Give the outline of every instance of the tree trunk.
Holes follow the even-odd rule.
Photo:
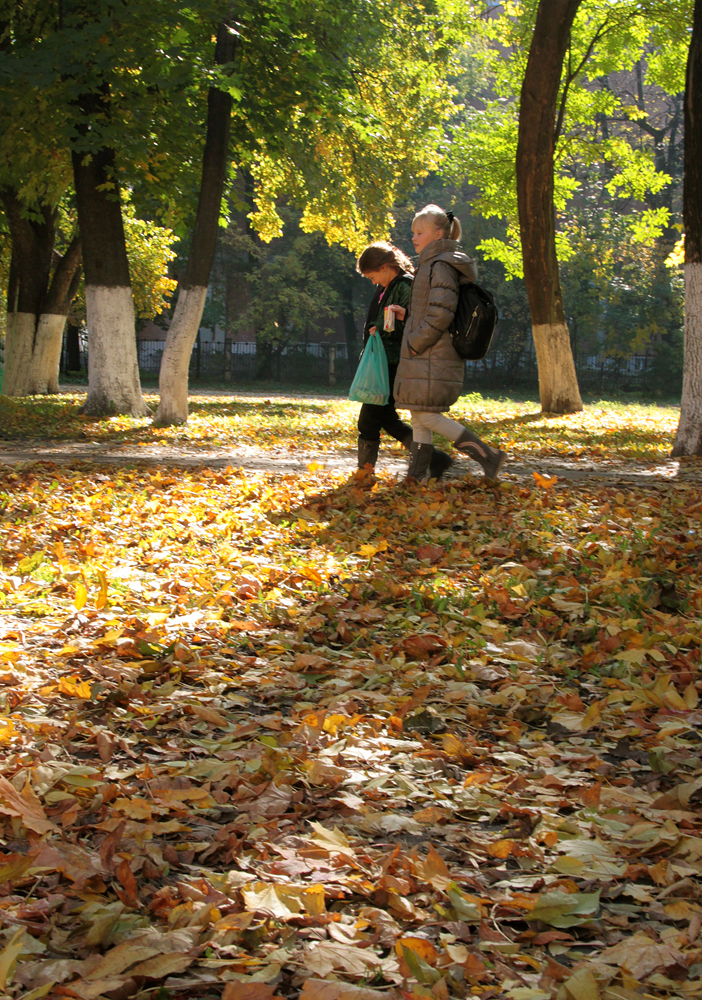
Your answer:
[[[702,0],[695,0],[692,35],[688,57],[684,110],[685,127],[683,214],[685,236],[685,355],[680,419],[672,452],[673,456],[702,455],[702,25]]]
[[[23,396],[31,393],[30,372],[35,344],[36,329],[46,301],[55,236],[56,210],[46,206],[41,208],[42,218],[40,222],[24,218],[22,205],[13,192],[4,191],[2,200],[12,239],[12,248],[7,300],[6,346],[2,393],[7,396]]]
[[[570,36],[571,27],[581,0],[540,0],[521,94],[516,165],[518,202],[525,285],[529,301],[538,368],[541,405],[544,412],[566,413],[581,410],[582,405],[562,300],[555,240],[554,164],[556,112],[563,62]]]
[[[75,236],[63,257],[59,260],[34,333],[34,345],[29,372],[29,394],[52,394],[59,392],[59,370],[64,330],[69,307],[78,290],[81,273],[81,258],[82,254],[80,238]]]
[[[160,400],[154,423],[161,426],[186,423],[188,413],[188,375],[190,358],[201,320],[217,242],[221,204],[227,174],[232,95],[212,86],[208,91],[207,126],[198,206],[192,242],[184,277],[181,282],[175,313],[168,332],[161,363],[159,381]],[[218,28],[214,63],[224,65],[234,61],[237,37],[223,21]]]
[[[89,372],[88,393],[83,413],[99,416],[121,412],[142,417],[150,412],[143,398],[140,385],[136,347],[134,310],[113,150],[104,148],[91,153],[72,150],[74,180],[84,259],[86,314],[89,346]]]
[[[77,291],[80,279],[81,247],[79,236],[74,237],[65,254],[59,260],[50,280],[50,268],[54,252],[56,210],[47,206],[42,207],[42,222],[23,217],[23,207],[12,192],[6,191],[2,198],[12,238],[12,257],[9,287],[6,347],[6,363],[3,381],[3,395],[19,396],[58,392],[59,366],[63,331],[69,306]]]
[[[15,311],[7,313],[5,347],[5,359],[2,386],[2,396],[24,396],[29,394],[29,380],[28,376],[32,355],[36,318],[33,313]]]

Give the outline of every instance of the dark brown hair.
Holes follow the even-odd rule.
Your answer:
[[[400,250],[390,243],[380,241],[371,244],[365,249],[357,261],[356,270],[362,274],[378,270],[387,265],[398,268],[398,270],[413,274],[415,270],[408,257]]]

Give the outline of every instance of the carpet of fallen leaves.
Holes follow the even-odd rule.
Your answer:
[[[12,998],[183,998],[345,1000],[508,997],[512,1000],[628,1000],[702,996],[702,767],[701,710],[702,576],[699,488],[656,480],[642,487],[521,480],[488,487],[473,479],[406,488],[383,476],[371,491],[318,468],[301,477],[209,470],[34,465],[0,473],[0,992]],[[669,432],[659,419],[646,446],[654,451]]]
[[[79,394],[49,398],[19,399],[0,397],[0,441],[23,439],[79,440],[114,446],[170,445],[205,450],[214,446],[249,445],[266,452],[291,453],[297,450],[323,453],[356,446],[358,405],[342,398],[277,396],[269,399],[258,396],[195,396],[190,403],[190,417],[185,427],[154,428],[150,419],[115,416],[105,421],[83,416],[78,411],[86,396]],[[488,439],[496,438],[511,457],[560,456],[598,461],[616,455],[619,459],[653,461],[668,457],[680,410],[672,407],[601,402],[588,405],[582,413],[562,416],[542,415],[536,403],[488,399],[476,393],[462,397],[450,412],[457,419],[464,419]],[[154,410],[158,397],[145,397]]]

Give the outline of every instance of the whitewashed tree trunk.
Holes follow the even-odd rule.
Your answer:
[[[565,323],[532,325],[533,335],[537,358],[540,398],[543,412],[564,413],[575,412],[583,409],[571,347],[569,331]]]
[[[554,179],[554,157],[557,138],[556,111],[563,74],[564,56],[569,49],[571,26],[582,0],[539,0],[526,69],[521,88],[516,162],[517,194],[525,285],[529,302],[538,365],[541,405],[545,412],[568,413],[583,409],[578,386],[562,298],[555,238]]]
[[[160,401],[154,420],[156,426],[180,425],[187,421],[188,413],[188,380],[190,359],[201,321],[207,293],[207,287],[193,287],[180,289],[173,319],[170,326],[161,362],[159,380]]]
[[[20,312],[7,313],[7,319],[5,345],[5,358],[2,387],[2,394],[6,396],[23,396],[29,393],[29,375],[34,341],[35,325],[36,320],[34,313]]]
[[[702,455],[702,262],[685,264],[685,334],[683,383],[680,420],[672,452],[673,456]]]
[[[109,413],[130,414],[136,416],[147,416],[150,411],[143,398],[140,385],[136,346],[134,309],[131,288],[127,286],[98,286],[86,285],[85,294],[89,349],[88,360],[88,395],[82,411],[89,415],[103,415]]]
[[[59,369],[66,315],[45,313],[40,316],[36,330],[29,374],[29,394],[48,394],[57,393],[59,389]]]
[[[159,381],[160,401],[154,423],[162,426],[185,423],[188,415],[188,373],[190,356],[200,324],[216,247],[220,209],[228,168],[228,154],[232,98],[228,92],[213,86],[208,91],[207,129],[203,157],[198,204],[192,241],[186,269],[182,278],[174,317],[168,332],[161,364]],[[215,63],[220,66],[231,66],[236,55],[238,34],[227,18],[219,24],[216,37]]]

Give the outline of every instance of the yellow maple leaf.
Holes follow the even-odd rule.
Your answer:
[[[549,490],[555,485],[558,480],[558,476],[544,476],[538,472],[533,472],[533,477],[537,486],[545,490]]]

